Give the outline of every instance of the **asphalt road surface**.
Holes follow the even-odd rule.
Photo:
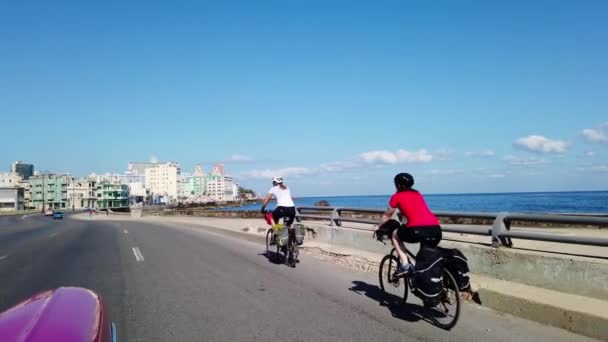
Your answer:
[[[375,275],[357,272],[305,255],[295,269],[273,263],[264,254],[264,244],[259,241],[250,241],[213,230],[205,230],[135,221],[74,220],[68,214],[63,221],[36,215],[0,217],[0,310],[4,310],[16,303],[40,291],[61,286],[84,286],[101,294],[117,327],[119,341],[435,341],[443,340],[464,341],[586,341],[584,337],[473,305],[465,304],[459,324],[449,332],[438,328],[425,319],[423,308],[417,304],[392,305],[394,298],[382,294]]]

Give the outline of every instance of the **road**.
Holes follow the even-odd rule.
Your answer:
[[[465,305],[460,323],[452,331],[443,331],[422,318],[420,305],[393,306],[380,290],[374,274],[360,273],[306,255],[295,269],[271,263],[262,252],[264,248],[262,242],[246,240],[212,230],[205,230],[135,221],[74,220],[68,216],[62,222],[38,215],[23,218],[17,216],[0,218],[0,311],[5,309],[39,291],[60,286],[81,286],[93,289],[101,294],[118,329],[120,341],[449,341],[586,341],[583,337],[473,305]]]

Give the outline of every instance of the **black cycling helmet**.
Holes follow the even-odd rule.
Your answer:
[[[408,173],[398,173],[394,178],[394,180],[395,186],[398,191],[402,191],[411,189],[414,184],[414,179],[412,175]]]

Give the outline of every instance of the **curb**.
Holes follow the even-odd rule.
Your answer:
[[[555,306],[512,295],[507,294],[486,288],[480,288],[477,292],[482,306],[540,323],[564,329],[574,333],[602,340],[608,340],[608,319],[586,312],[574,310],[566,310],[562,307]]]

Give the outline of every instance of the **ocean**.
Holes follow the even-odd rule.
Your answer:
[[[496,193],[474,194],[433,194],[424,196],[431,210],[436,211],[498,212],[502,211],[511,212],[550,213],[569,213],[608,214],[608,191],[588,191],[584,192],[546,192],[524,193]],[[331,206],[365,208],[386,209],[390,195],[378,195],[376,196],[336,196],[302,197],[295,199],[296,206],[311,206],[321,200],[328,201]],[[261,204],[253,204],[239,207],[227,208],[221,210],[259,210]],[[267,209],[272,209],[275,202],[271,202]]]

